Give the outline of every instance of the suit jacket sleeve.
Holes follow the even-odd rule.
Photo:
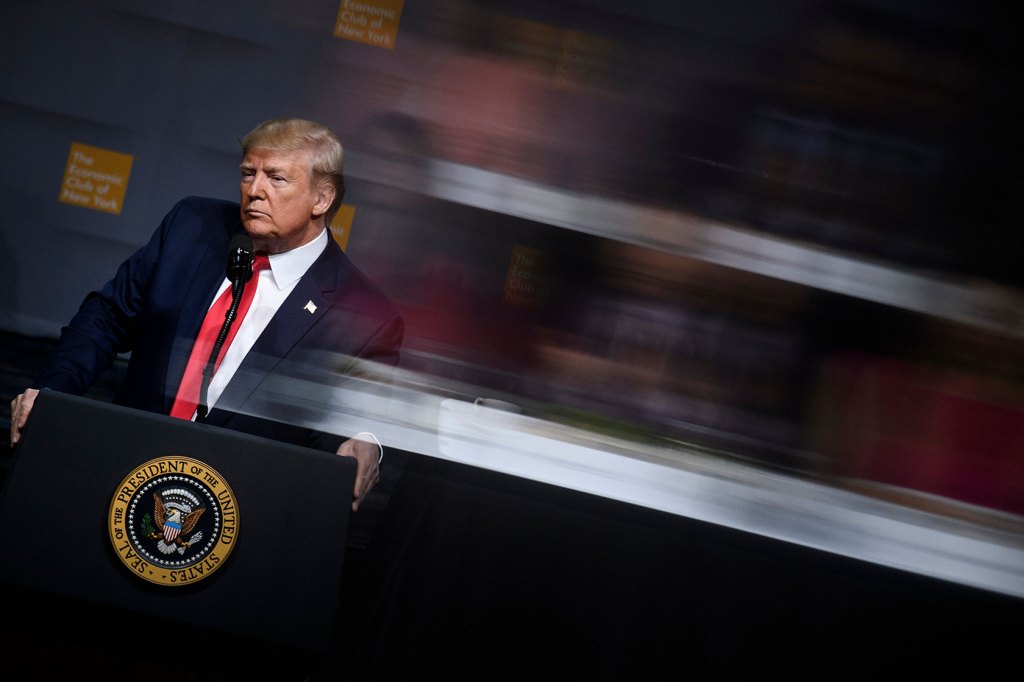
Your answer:
[[[136,319],[143,308],[150,280],[157,264],[167,229],[173,220],[177,207],[166,218],[148,242],[122,263],[114,276],[101,289],[89,293],[72,319],[62,330],[60,337],[45,366],[32,383],[33,388],[49,388],[67,393],[84,394],[111,365],[118,354],[132,351]]]

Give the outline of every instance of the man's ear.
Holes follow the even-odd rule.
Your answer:
[[[317,189],[317,198],[312,211],[314,217],[319,217],[327,212],[333,202],[336,195],[336,189],[328,182],[321,182]]]

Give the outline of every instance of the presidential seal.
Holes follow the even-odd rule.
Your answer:
[[[234,546],[238,533],[238,508],[233,492],[222,476],[208,465],[192,458],[171,456],[154,459],[144,463],[126,476],[116,490],[110,505],[108,523],[110,539],[120,561],[138,577],[159,585],[176,586],[192,584],[208,577],[223,565]]]

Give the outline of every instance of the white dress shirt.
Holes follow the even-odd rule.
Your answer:
[[[228,348],[208,388],[208,405],[211,410],[245,357],[284,301],[293,290],[299,280],[318,258],[328,243],[328,234],[326,228],[311,242],[286,252],[269,256],[270,267],[260,271],[258,285],[250,308],[240,323],[234,339]],[[218,298],[232,283],[226,277],[213,300]],[[245,286],[252,286],[255,282],[251,281]]]

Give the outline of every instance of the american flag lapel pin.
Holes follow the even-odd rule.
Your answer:
[[[310,313],[310,314],[314,314],[317,308],[317,306],[310,299],[304,307],[304,309]]]

